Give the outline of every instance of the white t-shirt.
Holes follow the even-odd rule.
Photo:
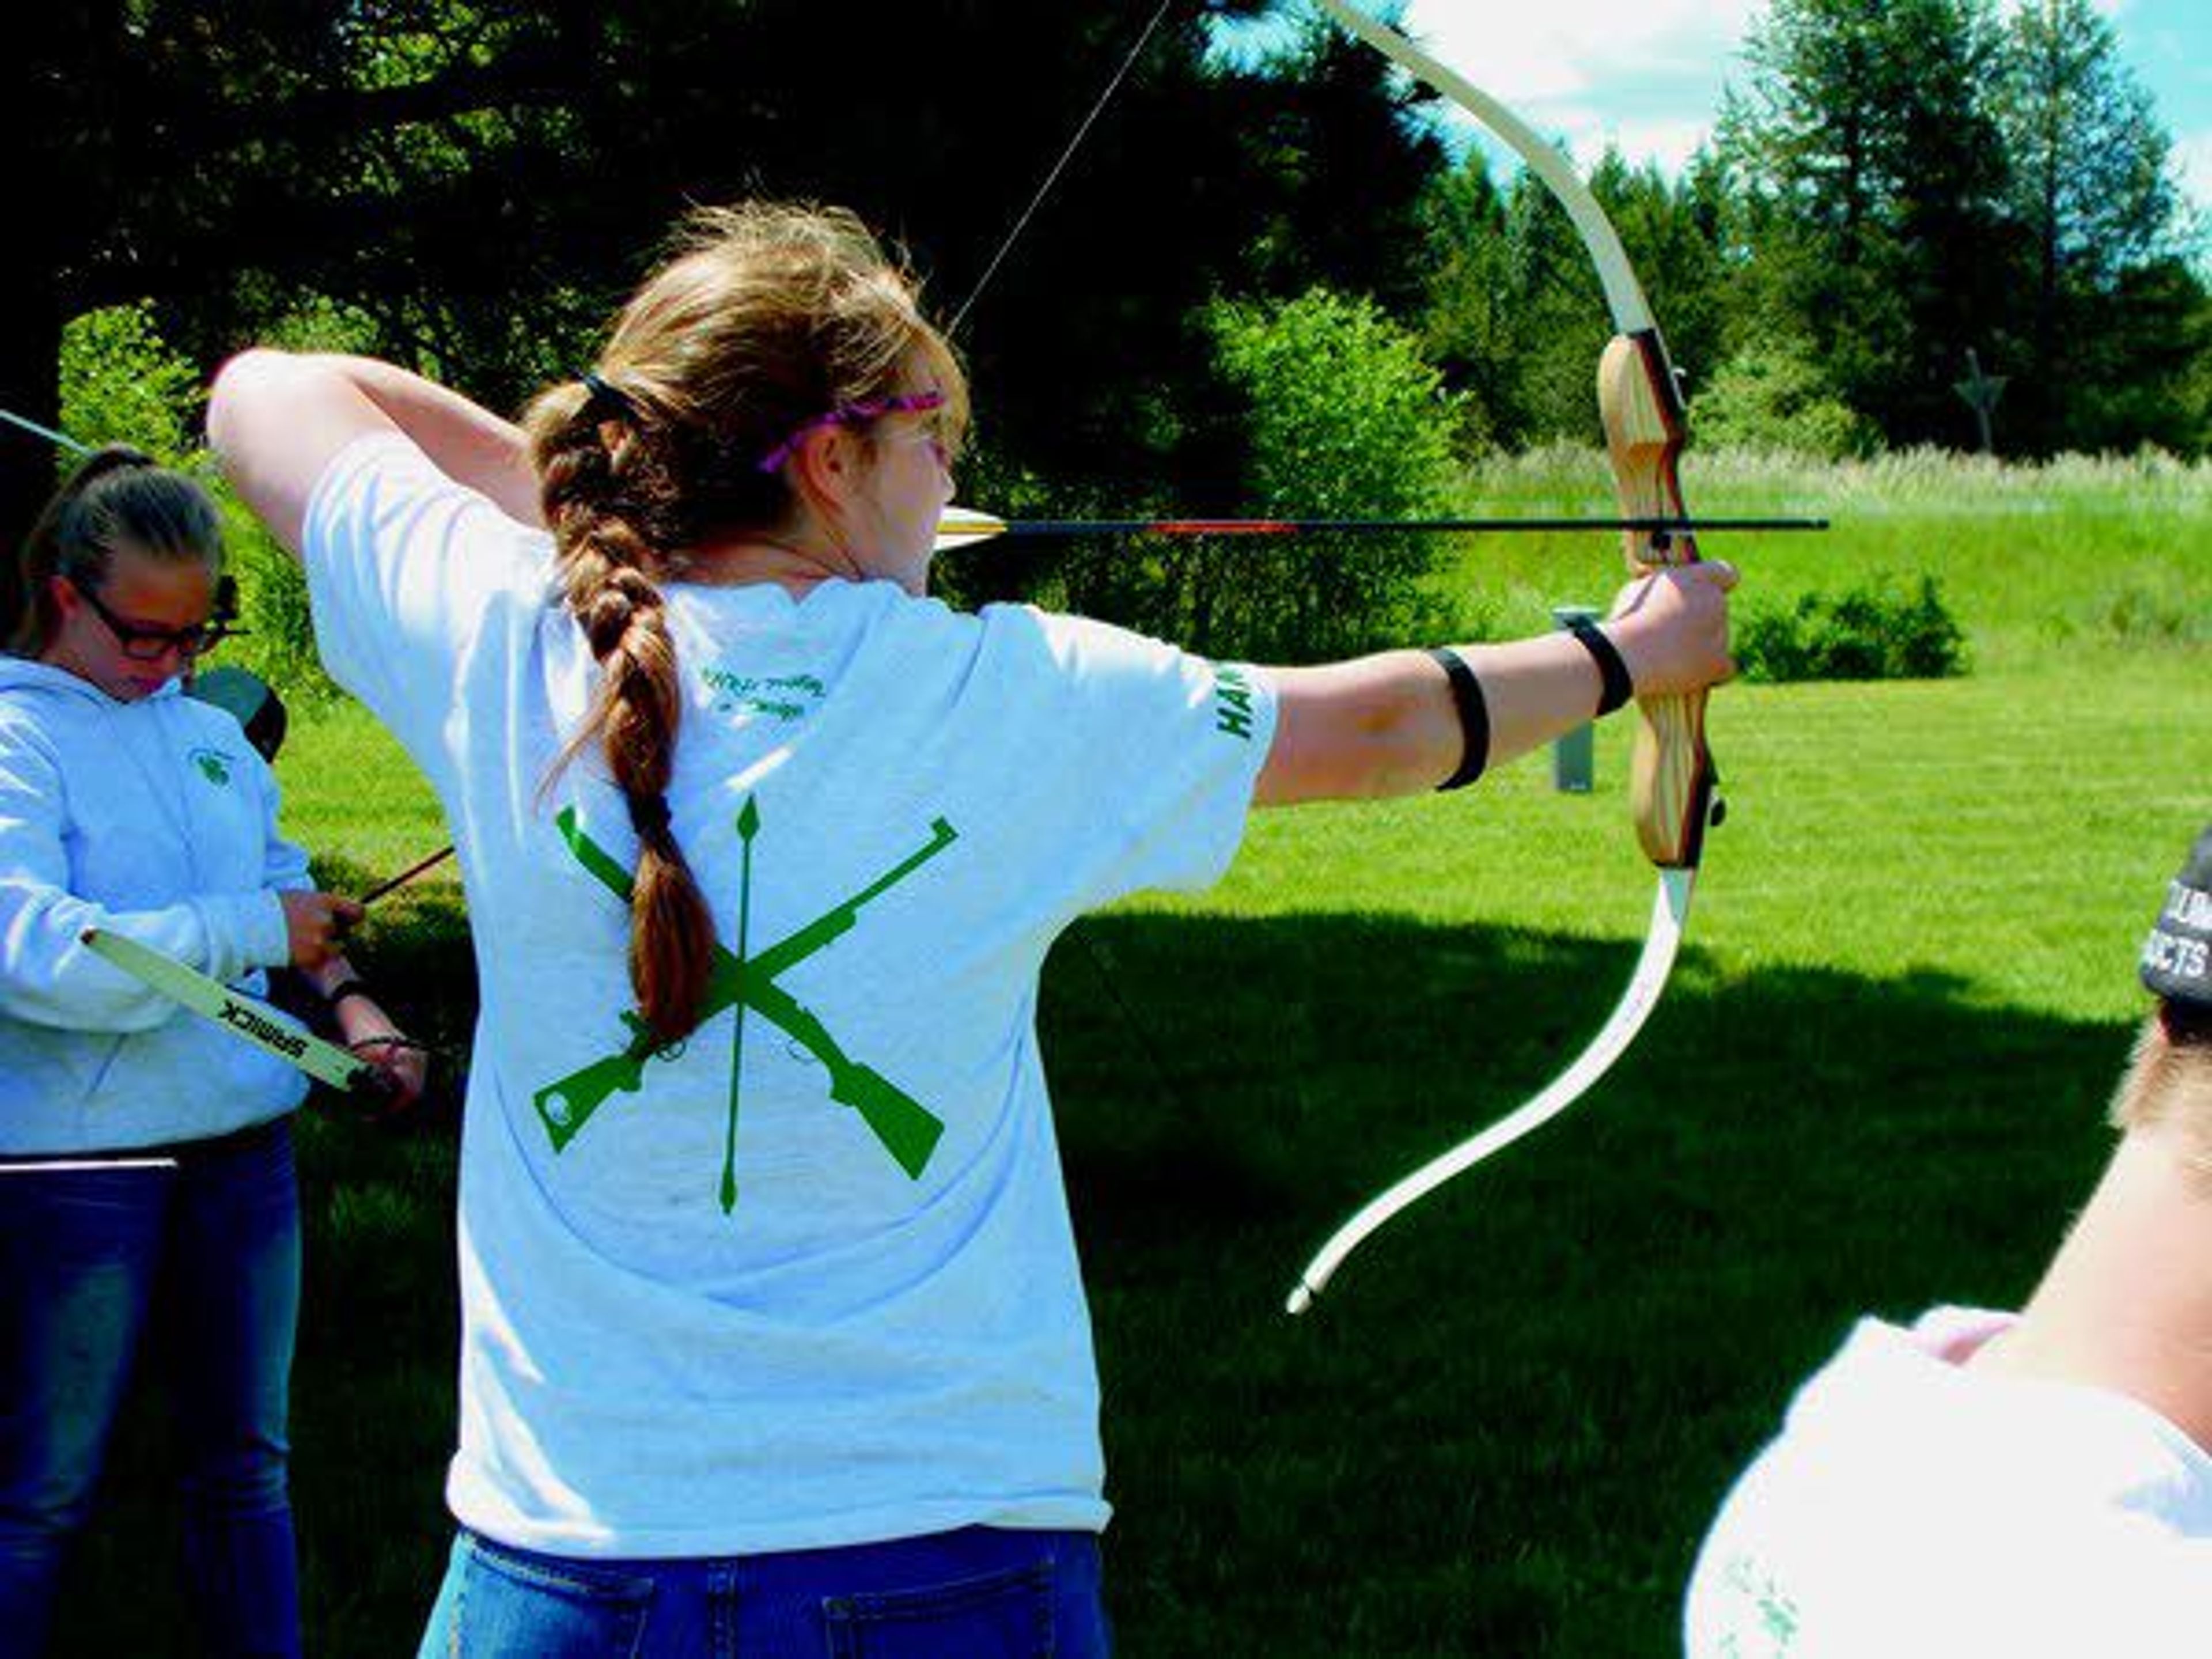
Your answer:
[[[389,434],[360,440],[332,462],[310,502],[305,554],[323,658],[407,747],[443,801],[466,884],[482,1000],[466,1109],[461,1176],[462,1419],[448,1499],[463,1522],[519,1547],[610,1557],[738,1553],[868,1541],[974,1524],[1096,1529],[1105,1522],[1095,1364],[1035,1028],[1038,974],[1054,937],[1081,912],[1139,888],[1203,886],[1233,857],[1272,734],[1275,704],[1266,680],[1105,626],[1006,605],[966,616],[885,583],[826,583],[799,601],[767,586],[668,589],[684,702],[669,807],[722,944],[716,1010],[674,1054],[653,1054],[629,1024],[627,879],[637,841],[596,751],[552,774],[598,677],[586,641],[552,593],[551,547]]]
[[[2212,1460],[2166,1418],[2130,1397],[2107,1390],[1964,1369],[1964,1361],[2012,1320],[2005,1315],[1946,1307],[1907,1328],[1863,1320],[1837,1356],[1797,1394],[1780,1436],[1751,1464],[1722,1507],[1693,1571],[1686,1603],[1685,1649],[1692,1659],[2176,1659],[2212,1652]]]

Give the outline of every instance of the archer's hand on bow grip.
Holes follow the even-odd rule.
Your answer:
[[[1601,356],[1598,376],[1600,405],[1623,516],[1687,518],[1676,474],[1676,459],[1686,438],[1681,404],[1662,346],[1653,334],[1614,337]],[[1696,868],[1715,782],[1705,733],[1705,691],[1638,697],[1639,722],[1630,775],[1632,812],[1645,855],[1659,868]],[[1697,562],[1698,556],[1692,533],[1674,533],[1661,548],[1648,536],[1631,531],[1624,542],[1632,570]]]

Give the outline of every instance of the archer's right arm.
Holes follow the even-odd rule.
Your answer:
[[[506,515],[526,525],[541,524],[539,486],[522,430],[451,391],[390,364],[367,358],[255,349],[229,361],[218,374],[210,397],[208,425],[211,442],[240,495],[296,557],[310,495],[330,461],[355,440],[380,431],[404,436],[447,476],[488,496]]]

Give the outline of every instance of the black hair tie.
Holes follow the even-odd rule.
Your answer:
[[[595,371],[587,371],[580,377],[587,392],[586,411],[596,410],[628,421],[635,421],[637,412],[635,404],[628,394],[603,378]]]
[[[671,827],[671,812],[665,793],[645,794],[626,792],[625,797],[633,829],[642,838],[666,838]]]

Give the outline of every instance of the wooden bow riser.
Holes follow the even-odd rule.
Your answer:
[[[1686,519],[1676,463],[1686,436],[1683,407],[1664,347],[1655,331],[1612,338],[1601,356],[1597,376],[1601,413],[1623,517]],[[1631,769],[1631,806],[1638,837],[1645,854],[1660,868],[1696,868],[1713,784],[1705,732],[1705,692],[1638,698],[1638,723]],[[1658,538],[1631,531],[1623,541],[1632,572],[1698,562],[1694,535],[1685,532]]]

